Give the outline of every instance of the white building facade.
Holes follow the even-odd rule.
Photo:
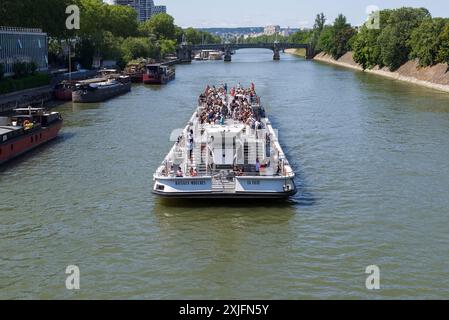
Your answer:
[[[5,74],[10,76],[13,72],[13,64],[16,62],[35,62],[39,71],[44,71],[48,70],[48,53],[47,34],[38,29],[23,28],[3,27],[0,26],[0,61],[5,67]]]
[[[273,35],[278,34],[280,33],[281,29],[279,25],[269,25],[271,26],[266,26],[264,29],[264,35],[268,35],[269,36]]]

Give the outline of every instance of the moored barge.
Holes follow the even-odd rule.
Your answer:
[[[153,193],[164,198],[219,199],[269,199],[284,199],[293,196],[297,191],[294,180],[295,175],[278,140],[277,133],[273,127],[254,89],[232,89],[230,95],[225,88],[217,89],[208,87],[205,93],[200,96],[198,107],[175,144],[154,175]]]
[[[72,102],[87,103],[101,102],[106,100],[131,91],[131,81],[129,77],[125,76],[117,76],[117,77],[105,80],[106,79],[95,79],[83,82],[78,83],[76,89],[72,94]]]
[[[63,120],[59,112],[48,112],[41,108],[29,108],[15,109],[16,114],[11,117],[4,117],[0,118],[0,165],[44,144],[56,138],[63,124]]]
[[[146,69],[143,75],[143,84],[166,84],[171,81],[175,79],[176,75],[174,67],[161,64],[150,64],[146,66]]]
[[[64,80],[56,85],[54,89],[54,95],[57,100],[66,101],[71,101],[72,99],[72,94],[76,89],[77,81]]]
[[[130,77],[132,83],[141,83],[143,82],[143,78],[145,67],[146,66],[141,63],[137,62],[133,63],[129,63],[125,69],[124,74]]]

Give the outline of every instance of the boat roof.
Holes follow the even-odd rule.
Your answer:
[[[80,81],[77,83],[82,84],[88,84],[100,82],[104,82],[108,80],[105,78],[92,78],[94,79],[89,79]]]
[[[24,118],[28,119],[32,117],[33,116],[27,115],[14,115],[13,118],[17,118],[18,119]]]
[[[158,63],[159,64],[147,64],[146,67],[168,67],[162,64]]]
[[[44,108],[34,108],[31,107],[27,108],[19,108],[12,110],[18,114],[11,116],[14,118],[29,118],[34,115],[38,114],[39,115],[57,114],[60,113],[55,111],[51,112],[48,111]],[[31,116],[30,114],[31,112]]]
[[[45,112],[45,109],[43,108],[37,108],[30,107],[26,108],[17,108],[13,110],[15,112],[19,114],[22,113],[31,113],[33,114]],[[17,118],[20,115],[16,115]]]
[[[16,126],[0,126],[0,135],[6,134],[14,131],[18,131],[18,130],[22,129],[22,127]]]

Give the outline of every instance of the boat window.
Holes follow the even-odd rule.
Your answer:
[[[166,186],[161,185],[157,185],[156,188],[158,191],[164,191],[165,187]]]
[[[11,145],[11,151],[15,150],[14,149],[14,145],[12,143]]]
[[[39,138],[42,139],[42,133],[40,133]]]
[[[31,143],[35,142],[33,140],[33,136],[31,136]]]
[[[0,156],[2,153],[2,148],[0,148]]]

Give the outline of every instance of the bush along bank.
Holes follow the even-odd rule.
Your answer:
[[[0,94],[5,94],[17,91],[48,85],[50,84],[50,75],[42,73],[37,73],[33,75],[28,75],[17,79],[13,78],[5,78],[0,81]]]

